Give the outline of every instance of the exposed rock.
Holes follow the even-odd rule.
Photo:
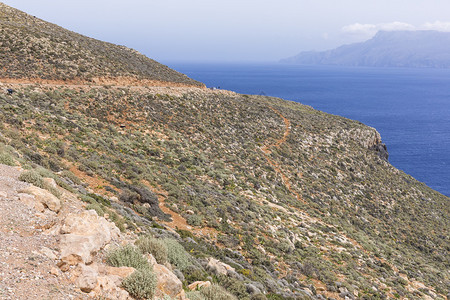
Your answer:
[[[115,267],[107,266],[105,269],[106,274],[109,275],[113,275],[118,276],[123,279],[124,279],[130,275],[135,271],[135,269],[131,267]]]
[[[146,253],[144,256],[146,257],[148,262],[149,262],[149,264],[153,266],[153,265],[157,264],[157,262],[153,255],[149,253]]]
[[[235,272],[235,269],[232,267],[218,260],[211,257],[208,262],[207,267],[207,269],[213,272],[218,275],[220,274],[223,275],[227,275],[229,271],[231,271]]]
[[[58,186],[53,178],[43,178],[44,185],[49,186],[56,189],[58,188]]]
[[[19,193],[23,193],[33,195],[36,202],[41,203],[44,207],[49,209],[55,212],[59,212],[61,208],[61,201],[55,196],[48,191],[32,185],[18,191]]]
[[[386,145],[383,143],[379,143],[377,144],[372,146],[371,149],[377,152],[378,156],[382,159],[386,161],[388,161],[389,155]]]
[[[97,279],[97,285],[89,294],[92,298],[97,299],[106,299],[123,300],[132,299],[127,292],[119,287],[118,286],[117,276],[111,275],[113,276],[99,276]]]
[[[56,260],[57,259],[57,255],[54,253],[56,252],[46,247],[42,247],[42,250],[41,248],[40,253],[52,260]]]
[[[209,281],[196,281],[187,286],[191,290],[195,290],[208,287],[211,286],[211,282]]]
[[[81,274],[78,279],[77,282],[78,287],[84,292],[88,293],[90,292],[96,287],[97,283],[98,273],[91,267],[81,264],[80,266],[81,270]]]
[[[181,299],[184,297],[184,293],[182,283],[175,274],[172,273],[168,268],[163,265],[156,264],[153,266],[157,279],[157,296],[167,295],[171,297],[176,297],[177,299]]]
[[[104,218],[97,215],[94,210],[92,210],[69,214],[64,220],[60,232],[62,234],[60,243],[61,253],[61,261],[70,265],[75,265],[80,262],[89,263],[92,261],[92,255],[103,247],[114,238],[118,237],[120,233],[119,229],[114,224],[109,222]]]

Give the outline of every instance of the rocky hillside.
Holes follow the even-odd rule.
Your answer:
[[[202,86],[204,85],[155,61],[148,58],[132,49],[100,41],[83,36],[42,20],[0,3],[0,58],[2,65],[0,72],[0,78],[31,79],[37,82],[48,81],[63,81],[69,83],[87,82],[105,84],[119,84],[129,85],[150,84],[155,81],[159,81],[193,86]]]
[[[446,32],[430,31],[380,31],[371,39],[365,42],[346,45],[331,50],[320,52],[311,51],[309,52],[303,52],[293,57],[282,60],[281,62],[286,63],[310,65],[329,65],[352,66],[379,67],[408,67],[431,68],[450,68],[450,33]]]
[[[60,200],[62,209],[55,211],[35,195],[21,197],[7,187],[0,201],[21,201],[39,211],[51,211],[57,221],[47,226],[60,241],[81,239],[89,243],[72,253],[65,252],[64,244],[52,244],[54,272],[58,278],[72,278],[73,286],[67,285],[62,293],[79,293],[80,297],[101,297],[114,299],[105,285],[125,297],[146,298],[169,296],[175,299],[404,299],[445,299],[449,288],[449,199],[393,167],[387,160],[387,153],[376,130],[358,122],[317,111],[310,107],[276,98],[235,94],[231,92],[193,87],[174,87],[113,84],[105,86],[17,80],[12,75],[1,84],[0,105],[0,163],[14,166],[23,173],[14,177],[44,189]],[[91,218],[112,229],[108,242],[92,243],[90,238],[80,237],[80,213],[84,220]],[[105,277],[113,275],[108,268],[130,268],[107,285]],[[2,293],[13,299],[14,286],[0,285]],[[0,205],[2,222],[8,225],[8,212]],[[22,60],[21,51],[11,52],[10,59]],[[5,235],[14,233],[14,225],[1,229]],[[2,272],[2,282],[10,282],[11,274]],[[67,207],[74,207],[73,216],[67,222]],[[46,260],[46,266],[51,269],[52,261]],[[157,80],[169,82],[169,77]]]

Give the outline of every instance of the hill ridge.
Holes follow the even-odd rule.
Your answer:
[[[0,23],[2,27],[0,34],[1,43],[0,48],[0,58],[3,63],[0,73],[1,78],[31,79],[44,81],[49,80],[61,80],[91,82],[95,83],[95,80],[109,81],[113,78],[126,78],[131,82],[140,82],[145,85],[146,81],[165,82],[170,82],[192,86],[204,87],[204,85],[151,59],[132,49],[87,37],[29,15],[4,4],[0,2]],[[8,53],[14,53],[17,55],[11,57]]]

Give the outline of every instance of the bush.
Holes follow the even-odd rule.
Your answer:
[[[203,217],[198,215],[189,215],[186,220],[189,225],[194,226],[201,226],[203,222]]]
[[[191,300],[206,300],[206,298],[202,295],[200,291],[191,291],[186,293],[186,297]]]
[[[192,265],[192,260],[191,256],[187,253],[183,246],[180,244],[175,240],[170,238],[167,238],[162,240],[165,245],[166,245],[168,252],[168,259],[170,263],[175,265],[178,269],[183,270]]]
[[[16,166],[16,163],[12,156],[7,153],[0,153],[0,164],[4,164],[10,166]]]
[[[81,180],[74,174],[71,171],[65,170],[60,173],[61,177],[66,178],[70,180],[75,184],[81,185]]]
[[[102,208],[99,204],[89,204],[86,206],[86,210],[91,210],[91,209],[95,210],[98,216],[102,216],[102,217],[104,216],[104,212]]]
[[[29,183],[41,188],[44,188],[44,182],[42,177],[40,174],[33,170],[29,170],[22,172],[19,177],[19,180],[22,181]]]
[[[153,299],[155,292],[157,281],[156,277],[152,269],[146,268],[147,269],[138,270],[136,271],[126,278],[124,280],[122,283],[122,287],[132,296],[139,299]]]
[[[124,266],[128,267],[132,267],[139,270],[149,269],[150,267],[147,261],[143,256],[141,251],[132,245],[125,245],[127,246],[120,247],[109,252],[107,256],[107,263],[115,267],[120,267]]]
[[[40,188],[45,189],[52,193],[55,196],[59,198],[61,196],[61,192],[56,188],[45,183],[42,176],[42,171],[40,170],[37,171],[33,170],[29,170],[22,172],[19,177],[19,180],[22,181],[32,184]],[[52,176],[55,176],[50,171],[46,170],[49,174],[48,178],[52,178]],[[41,169],[45,170],[46,169],[40,168]]]
[[[160,240],[150,237],[142,237],[136,241],[136,244],[140,250],[144,253],[149,253],[153,255],[156,260],[159,264],[163,264],[167,261],[168,255],[168,250],[166,245]]]
[[[105,211],[109,214],[109,219],[113,222],[114,222],[121,232],[125,232],[126,228],[125,226],[126,220],[114,211],[109,209]]]
[[[233,295],[228,292],[222,287],[220,285],[214,284],[212,285],[204,288],[200,290],[201,294],[207,299],[205,300],[237,300],[237,298]]]

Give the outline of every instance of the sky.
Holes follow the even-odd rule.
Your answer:
[[[274,62],[297,54],[302,51],[325,50],[345,44],[363,41],[369,39],[379,30],[430,30],[450,31],[450,0],[262,0],[72,0],[0,0],[6,4],[45,20],[79,33],[105,41],[123,45],[133,48],[150,57],[161,62]]]

